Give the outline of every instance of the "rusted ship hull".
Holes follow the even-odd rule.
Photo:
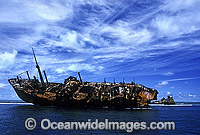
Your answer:
[[[20,79],[14,78],[16,79],[10,79],[8,80],[15,90],[18,96],[23,100],[29,103],[32,103],[37,105],[50,106],[48,105],[60,106],[80,108],[105,108],[103,107],[112,108],[135,108],[139,107],[140,108],[149,107],[148,104],[152,100],[157,100],[157,91],[153,89],[147,88],[142,85],[134,84],[126,84],[120,83],[122,84],[106,83],[93,83],[85,82],[85,84],[77,80],[67,80],[65,84],[51,83],[47,84],[47,83],[42,84],[37,80]]]

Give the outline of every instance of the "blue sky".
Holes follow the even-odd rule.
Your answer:
[[[105,76],[107,81],[112,82],[114,77],[117,82],[121,82],[124,77],[126,82],[130,82],[133,80],[148,87],[157,89],[160,92],[158,98],[172,94],[176,101],[200,101],[200,28],[200,0],[178,0],[174,1],[170,0],[146,0],[142,1],[138,0],[66,0],[31,0],[1,0],[0,9],[0,99],[19,99],[7,81],[8,78],[16,77],[16,75],[28,70],[31,76],[38,75],[36,70],[31,48],[33,47],[42,70],[46,70],[49,81],[56,82],[63,82],[69,75],[77,76],[77,72],[81,72],[82,77],[84,81],[103,81]],[[27,78],[25,74],[21,78]]]

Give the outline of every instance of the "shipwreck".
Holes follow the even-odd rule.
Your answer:
[[[36,104],[34,105],[55,106],[71,107],[84,108],[141,108],[145,108],[149,107],[149,103],[153,100],[157,100],[157,96],[158,92],[157,90],[146,87],[140,84],[135,84],[134,82],[128,83],[123,82],[119,83],[113,82],[114,83],[109,83],[105,81],[103,82],[83,82],[80,74],[78,71],[79,80],[75,77],[71,76],[65,79],[64,83],[53,83],[48,81],[47,76],[45,70],[43,71],[44,79],[36,58],[36,56],[33,49],[33,53],[40,80],[40,82],[35,76],[31,79],[28,71],[26,71],[27,75],[27,79],[24,79],[20,76],[16,76],[16,78],[8,79],[8,81],[12,86],[16,92],[19,97],[26,102]]]

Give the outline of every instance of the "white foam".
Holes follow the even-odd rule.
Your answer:
[[[34,105],[31,103],[0,103],[0,104],[5,105],[9,105],[7,104],[12,105],[18,104],[21,105]]]
[[[171,105],[159,104],[148,104],[151,106],[158,106],[171,107],[169,106],[176,107],[183,107],[192,106],[192,104],[175,104]]]

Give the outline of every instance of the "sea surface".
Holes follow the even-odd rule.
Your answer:
[[[1,101],[0,106],[0,134],[14,134],[18,135],[25,134],[36,134],[34,135],[43,134],[57,134],[61,135],[62,134],[80,135],[89,134],[87,135],[94,134],[100,135],[109,134],[111,135],[116,134],[121,134],[119,135],[128,134],[151,135],[162,134],[160,135],[169,134],[178,135],[180,134],[185,135],[196,134],[200,134],[200,103],[189,103],[193,106],[183,106],[179,107],[175,106],[174,107],[170,106],[165,107],[163,106],[158,107],[154,106],[149,110],[134,110],[102,109],[78,109],[66,108],[50,106],[37,106],[30,104],[23,103],[20,101]],[[129,134],[124,130],[45,130],[41,129],[40,125],[41,119],[48,118],[49,120],[58,122],[60,121],[64,122],[71,121],[88,121],[89,118],[91,121],[95,121],[96,118],[100,121],[104,121],[106,118],[110,121],[127,122],[131,121],[134,122],[141,122],[143,121],[149,123],[154,121],[157,122],[173,121],[176,125],[176,130],[135,130]],[[37,121],[37,125],[34,130],[30,131],[25,128],[25,123],[26,119],[31,117]]]

